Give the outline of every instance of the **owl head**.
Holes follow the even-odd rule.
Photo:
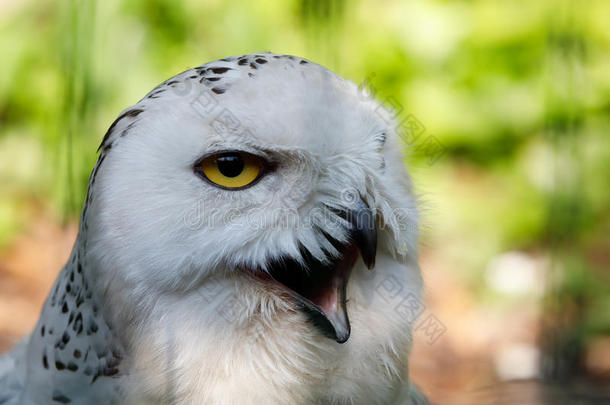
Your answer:
[[[82,219],[80,240],[86,241],[84,253],[102,290],[115,290],[114,296],[137,305],[142,297],[190,293],[215,278],[232,279],[242,288],[257,288],[247,298],[253,302],[274,297],[292,304],[312,321],[312,328],[341,343],[350,337],[348,286],[357,279],[364,280],[381,257],[399,263],[415,255],[417,213],[410,182],[405,171],[399,143],[389,114],[353,83],[308,60],[292,56],[263,53],[221,59],[184,72],[162,83],[135,105],[125,110],[113,123],[100,146],[100,156],[92,174]]]

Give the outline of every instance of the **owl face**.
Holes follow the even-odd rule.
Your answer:
[[[258,54],[219,60],[185,72],[161,84],[137,104],[124,112],[113,124],[100,147],[100,158],[93,172],[83,220],[88,237],[91,260],[97,263],[99,277],[111,284],[115,279],[138,290],[163,294],[194,289],[214,277],[248,278],[251,283],[281,292],[311,319],[316,328],[339,342],[346,341],[350,333],[345,291],[355,266],[374,268],[376,254],[403,257],[414,243],[416,219],[413,200],[391,123],[377,103],[364,96],[355,85],[312,62],[291,56]]]

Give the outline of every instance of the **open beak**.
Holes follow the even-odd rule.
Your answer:
[[[330,338],[335,339],[339,344],[347,341],[350,335],[350,324],[346,307],[347,299],[346,295],[347,283],[352,269],[357,259],[359,251],[365,265],[370,269],[374,268],[377,244],[377,234],[375,213],[362,200],[358,198],[350,209],[342,212],[342,216],[351,224],[350,235],[350,241],[344,245],[337,246],[341,254],[339,258],[329,263],[323,263],[312,257],[308,252],[304,252],[305,264],[301,264],[295,260],[283,258],[271,264],[268,271],[271,277],[288,288],[289,293],[295,298],[300,307],[308,316],[313,325]]]

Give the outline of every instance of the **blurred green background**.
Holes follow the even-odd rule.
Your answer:
[[[409,143],[407,161],[422,199],[424,256],[466,289],[474,308],[508,314],[520,305],[536,308],[539,376],[560,380],[587,372],[587,346],[610,332],[610,2],[603,0],[480,0],[458,1],[408,0],[302,0],[280,1],[112,0],[98,1],[0,0],[0,246],[9,247],[16,236],[33,226],[41,209],[61,223],[77,219],[84,198],[88,176],[96,159],[95,150],[108,126],[121,110],[134,103],[162,81],[183,70],[221,57],[267,50],[307,57],[360,84],[366,79],[378,99],[401,103],[401,117],[414,116],[426,129],[420,140],[433,139],[437,154],[433,158],[419,140]],[[427,283],[433,296],[435,284]]]

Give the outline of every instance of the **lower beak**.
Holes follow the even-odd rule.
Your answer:
[[[346,296],[347,283],[351,270],[357,258],[357,249],[353,246],[349,246],[344,254],[344,258],[338,265],[328,287],[324,293],[317,297],[312,297],[306,298],[297,294],[296,297],[302,308],[309,318],[312,323],[329,338],[334,339],[339,343],[343,343],[347,341],[350,335],[351,329],[346,306],[347,301]]]
[[[301,296],[297,297],[313,323],[329,337],[340,343],[346,342],[350,336],[351,330],[347,309],[347,301],[346,292],[348,280],[359,251],[365,265],[371,270],[375,264],[377,239],[376,220],[374,212],[360,199],[356,200],[355,207],[347,212],[347,219],[351,223],[350,238],[351,242],[343,253],[343,258],[338,264],[325,296],[317,299],[310,300]]]

